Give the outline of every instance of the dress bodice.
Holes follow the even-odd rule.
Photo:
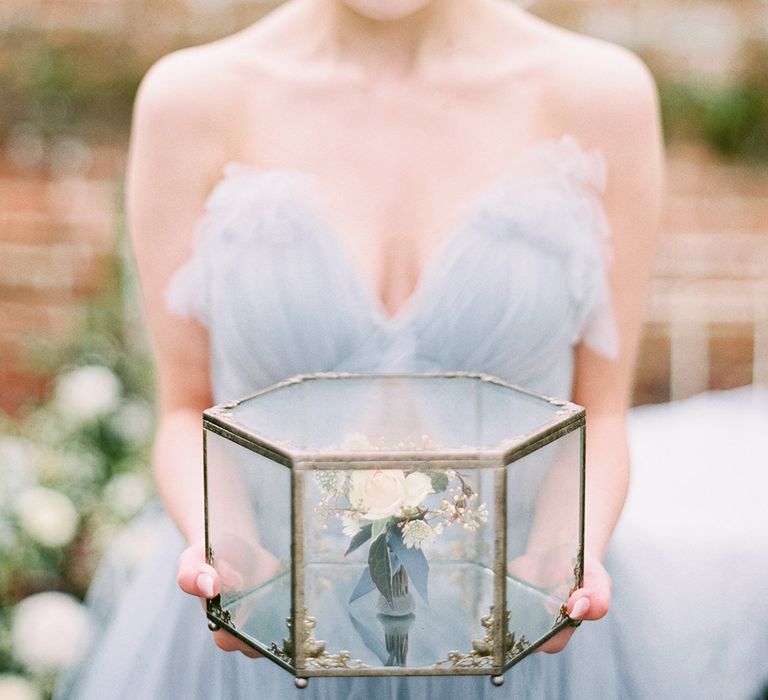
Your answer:
[[[537,143],[519,154],[504,173],[463,207],[458,226],[433,256],[411,297],[393,319],[387,316],[380,301],[366,290],[333,230],[323,218],[311,175],[293,170],[264,169],[230,160],[206,201],[204,212],[198,222],[193,255],[170,281],[166,297],[171,311],[199,320],[209,329],[213,391],[216,402],[233,399],[295,374],[318,371],[483,371],[549,395],[569,397],[573,370],[573,345],[582,340],[608,356],[616,351],[616,339],[610,319],[605,268],[607,225],[600,199],[604,184],[604,165],[600,154],[584,151],[571,136],[562,139]]]

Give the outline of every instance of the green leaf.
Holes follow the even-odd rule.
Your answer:
[[[405,569],[411,582],[425,602],[429,605],[428,592],[428,583],[429,565],[423,550],[415,548],[407,548],[403,541],[401,531],[397,528],[392,528],[387,535],[387,539],[392,549],[392,555]]]
[[[362,527],[361,530],[354,535],[351,540],[348,548],[345,553],[345,556],[349,554],[358,548],[369,539],[371,538],[371,534],[372,528],[371,523]]]
[[[377,588],[391,606],[394,603],[392,585],[392,569],[386,536],[382,534],[376,539],[372,543],[370,547],[368,561],[371,578]]]
[[[366,567],[363,571],[349,599],[350,604],[359,598],[373,590],[375,586],[371,578],[369,567]]]
[[[371,536],[374,541],[382,534],[386,531],[389,518],[384,518],[373,521],[372,526],[372,532]]]
[[[447,475],[443,472],[436,472],[428,472],[431,482],[432,488],[435,493],[439,493],[444,492],[448,488],[449,480]]]

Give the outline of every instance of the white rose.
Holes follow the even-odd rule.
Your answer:
[[[44,592],[29,596],[20,602],[14,610],[11,632],[11,639],[13,655],[33,672],[41,673],[68,668],[80,661],[90,642],[92,634],[92,626],[90,615],[84,606],[71,596],[60,592]]]
[[[10,674],[0,675],[0,697],[4,700],[40,700],[41,694],[39,687],[22,676]]]
[[[47,547],[62,547],[71,542],[77,532],[78,522],[78,514],[73,504],[67,496],[54,490],[43,487],[34,487],[23,492],[18,499],[15,510],[20,526],[34,539]]]
[[[412,472],[405,478],[404,485],[405,494],[403,500],[402,505],[407,508],[414,508],[420,505],[424,498],[433,491],[432,487],[431,480],[427,475],[421,472]]]
[[[369,520],[376,520],[389,517],[395,514],[400,510],[405,494],[405,476],[402,470],[356,470],[352,472],[349,496],[352,506],[359,511],[362,518]]]
[[[92,365],[76,368],[57,378],[54,396],[54,402],[60,414],[75,421],[88,421],[112,411],[117,407],[120,397],[122,387],[119,379],[108,367]]]

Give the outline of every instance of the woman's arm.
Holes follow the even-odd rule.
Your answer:
[[[172,53],[155,64],[143,79],[135,102],[127,171],[127,217],[144,300],[145,309],[156,366],[158,398],[158,422],[153,455],[153,473],[166,510],[190,546],[179,558],[178,583],[189,594],[207,599],[220,593],[220,576],[205,561],[202,474],[202,411],[212,404],[209,370],[209,341],[206,329],[195,321],[179,317],[167,309],[164,293],[172,274],[191,256],[196,224],[203,213],[205,200],[227,157],[225,135],[232,133],[218,114],[226,114],[224,94],[217,94],[217,83],[211,77],[210,62],[197,49]],[[221,630],[213,635],[218,647],[229,650],[238,649],[253,657],[255,652]]]
[[[573,400],[587,408],[587,481],[584,586],[571,595],[566,609],[573,619],[597,620],[606,614],[611,603],[611,581],[601,562],[624,503],[629,480],[629,457],[625,418],[630,405],[634,368],[646,305],[647,290],[660,227],[664,175],[662,139],[656,87],[649,71],[637,58],[620,48],[596,42],[562,74],[560,111],[584,145],[602,151],[607,164],[607,188],[603,201],[610,228],[609,292],[618,332],[618,356],[610,359],[582,344],[576,348]],[[542,649],[550,652],[562,650],[573,631],[568,629],[549,641]]]
[[[663,150],[656,91],[652,77],[638,60],[617,49],[617,64],[605,63],[600,78],[603,103],[610,106],[601,120],[584,127],[588,141],[599,145],[607,160],[607,186],[604,203],[611,231],[610,243],[611,259],[608,270],[610,296],[618,330],[618,358],[608,358],[582,345],[577,348],[573,400],[587,408],[588,435],[587,440],[588,490],[586,547],[601,559],[624,503],[629,477],[629,459],[625,421],[631,398],[635,363],[647,302],[647,290],[660,227],[663,184]]]
[[[207,332],[198,323],[175,316],[166,307],[164,292],[171,276],[191,254],[195,221],[201,215],[206,194],[209,188],[210,166],[214,154],[208,152],[205,124],[207,110],[189,90],[189,78],[184,75],[183,62],[171,55],[154,65],[143,80],[135,102],[126,180],[127,221],[139,274],[149,332],[156,365],[159,421],[153,458],[153,468],[159,491],[169,513],[183,535],[190,541],[202,536],[202,496],[199,465],[201,458],[201,411],[211,404]]]

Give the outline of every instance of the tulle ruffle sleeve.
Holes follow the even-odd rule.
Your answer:
[[[557,140],[541,143],[523,153],[496,186],[488,190],[477,204],[475,224],[497,239],[523,241],[536,256],[559,261],[561,277],[557,284],[565,288],[570,308],[568,315],[568,339],[573,346],[582,342],[595,352],[613,359],[618,355],[618,337],[608,286],[607,271],[611,258],[609,228],[602,201],[606,179],[605,161],[598,151],[585,151],[570,135]],[[517,269],[518,288],[523,277],[533,274],[532,269]],[[525,284],[532,288],[542,284],[541,280],[525,278]],[[549,303],[557,303],[553,295]],[[543,296],[550,298],[546,289]]]
[[[213,189],[205,202],[203,215],[196,222],[192,255],[172,275],[165,290],[165,302],[169,311],[183,318],[196,320],[209,327],[215,272],[229,254],[248,255],[259,245],[288,246],[307,226],[307,217],[302,207],[297,207],[296,202],[312,197],[304,175],[293,171],[268,170],[231,160],[223,167],[223,176]]]

